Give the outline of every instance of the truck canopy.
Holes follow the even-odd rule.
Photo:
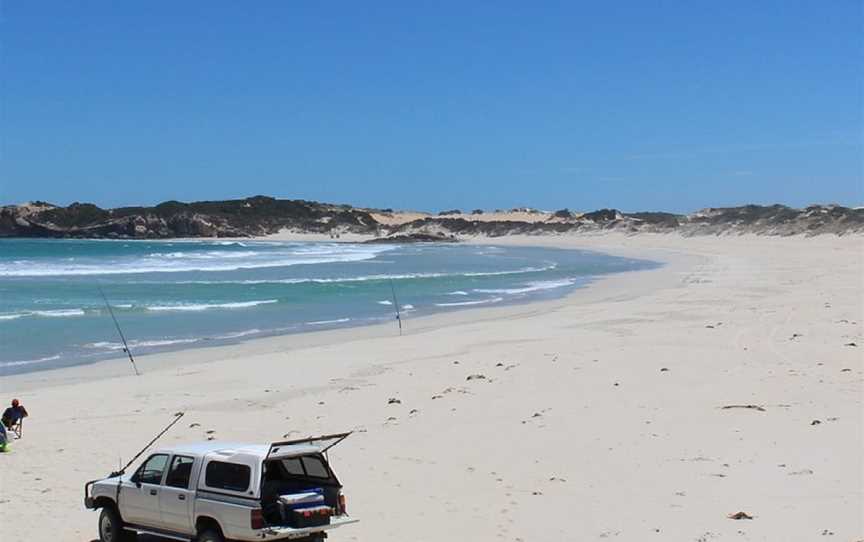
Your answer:
[[[275,442],[271,443],[264,460],[282,458],[300,455],[319,453],[320,454],[325,454],[333,447],[340,443],[353,433],[351,432],[342,433]]]

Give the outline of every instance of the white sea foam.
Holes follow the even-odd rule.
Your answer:
[[[81,316],[85,315],[84,310],[80,309],[59,309],[57,310],[42,310],[30,311],[30,314],[38,316],[51,317],[62,317]]]
[[[351,321],[351,318],[342,318],[329,320],[313,321],[305,323],[308,325],[323,325],[341,323]]]
[[[177,344],[189,344],[198,342],[202,339],[192,338],[187,339],[159,340],[149,340],[133,341],[129,343],[130,348],[134,348],[136,347],[141,348],[152,347],[167,346]]]
[[[168,339],[146,340],[130,340],[128,343],[130,349],[167,346],[178,344],[189,344],[198,342],[202,340],[198,338],[189,338],[185,339]],[[124,349],[123,343],[100,341],[83,345],[87,348],[116,351]]]
[[[379,300],[381,301],[377,301],[377,303],[382,305],[386,305],[388,306],[393,304],[392,301],[388,300]]]
[[[462,275],[464,276],[493,276],[517,274],[536,272],[542,272],[554,269],[557,267],[557,263],[551,263],[543,267],[531,267],[514,270],[507,270],[492,272],[467,272]]]
[[[257,334],[262,332],[262,330],[255,328],[248,330],[228,333],[215,337],[215,339],[233,339],[251,335]]]
[[[132,340],[128,342],[130,349],[140,349],[169,346],[183,344],[192,344],[204,341],[215,340],[226,340],[235,339],[251,335],[260,334],[262,330],[255,328],[247,330],[227,333],[212,337],[190,338],[169,338],[149,340]],[[124,349],[123,343],[115,342],[101,341],[85,344],[85,348],[93,349],[117,351]]]
[[[247,258],[252,258],[260,256],[267,256],[268,252],[254,251],[226,251],[189,252],[177,251],[179,252],[160,253],[158,252],[149,254],[147,258],[185,259],[194,260],[236,259]]]
[[[119,343],[114,343],[101,341],[99,342],[89,343],[84,345],[84,347],[89,348],[107,348],[111,349],[112,345],[118,344],[120,348],[124,347]]]
[[[277,299],[271,299],[267,300],[263,300],[243,302],[220,303],[214,304],[189,304],[167,305],[161,305],[147,306],[145,310],[152,311],[201,311],[211,309],[229,309],[246,308],[260,305],[278,303]]]
[[[481,300],[460,302],[444,303],[436,303],[435,306],[444,307],[461,306],[465,306],[486,304],[495,303],[503,301],[503,297],[495,297]]]
[[[260,250],[238,251],[224,250],[157,252],[141,257],[119,257],[97,262],[58,260],[19,260],[0,264],[0,276],[17,277],[97,275],[188,272],[193,271],[223,271],[358,261],[371,259],[393,247],[355,245],[327,245],[319,247],[286,247],[281,250]]]
[[[86,314],[84,309],[55,309],[51,310],[30,310],[21,312],[0,314],[0,321],[9,321],[18,319],[24,317],[46,317],[50,318],[73,317],[82,316]]]
[[[469,296],[468,292],[459,290],[458,290],[456,291],[455,291],[447,293],[447,295],[467,296],[468,294]]]
[[[384,274],[337,278],[302,278],[268,279],[230,280],[200,280],[182,281],[174,282],[174,284],[200,284],[204,285],[223,284],[240,284],[245,285],[268,284],[296,284],[317,283],[322,284],[360,282],[382,280],[390,280],[443,277],[452,275],[438,273],[418,273],[414,274],[390,275]],[[155,281],[141,281],[138,283],[155,283]]]
[[[60,358],[60,355],[55,355],[51,356],[45,357],[29,360],[20,360],[12,361],[0,362],[0,367],[8,367],[21,366],[42,363],[49,361],[55,360]]]
[[[557,280],[530,282],[524,286],[515,288],[487,289],[480,288],[471,290],[474,292],[481,293],[506,294],[519,294],[571,286],[577,282],[573,279],[565,279],[563,280]]]
[[[433,278],[475,277],[507,275],[541,272],[554,269],[555,265],[544,267],[529,267],[511,270],[488,272],[446,273],[435,272],[423,273],[391,274],[379,274],[350,277],[320,278],[253,279],[243,280],[193,280],[171,282],[175,284],[199,284],[203,285],[228,284],[254,285],[259,284],[294,284],[317,283],[323,284],[394,280],[403,280]],[[143,284],[165,284],[160,281],[130,281],[130,283]],[[467,293],[461,294],[454,292],[453,295],[467,295]]]
[[[414,310],[414,305],[410,304],[406,304],[401,307],[401,308],[407,311]]]

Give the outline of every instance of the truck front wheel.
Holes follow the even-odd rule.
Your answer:
[[[225,542],[225,540],[221,533],[217,530],[209,529],[199,535],[196,542]]]
[[[100,542],[127,542],[136,538],[134,534],[124,530],[124,524],[117,510],[112,506],[106,506],[102,508],[99,520],[99,530]]]

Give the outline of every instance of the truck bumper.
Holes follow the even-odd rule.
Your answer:
[[[345,525],[358,522],[360,520],[344,516],[339,516],[333,517],[330,524],[312,527],[302,528],[294,528],[286,526],[271,527],[261,530],[259,535],[261,540],[290,540],[306,537]]]
[[[91,495],[91,487],[99,480],[91,480],[86,483],[84,487],[84,502],[85,508],[90,509],[94,509],[95,505],[93,497]]]

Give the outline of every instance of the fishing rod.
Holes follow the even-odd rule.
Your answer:
[[[128,467],[135,461],[159,439],[163,435],[181,419],[186,412],[175,412],[175,419],[149,442],[149,443],[124,466],[117,471],[112,472],[107,478],[119,477],[123,475]],[[89,508],[93,508],[93,498],[90,493],[90,487],[101,480],[92,480],[87,482],[84,487],[85,505]],[[118,478],[117,483],[115,499],[119,499],[120,491],[122,484],[122,478]]]
[[[171,422],[158,434],[125,465],[118,471],[113,472],[109,477],[119,476],[125,473],[126,469],[140,457],[144,453],[163,435],[169,430],[184,416],[185,412],[180,412],[175,413],[175,419]]]
[[[402,334],[402,323],[399,304],[396,295],[395,288],[391,277],[390,281],[390,286],[393,299],[396,316],[396,319],[398,323],[400,337]]]
[[[97,285],[97,287],[103,299],[123,344],[123,351],[127,354],[132,365],[136,376],[140,376],[139,372],[132,354],[129,348],[125,337],[117,319],[114,314],[111,306],[101,286]]]

